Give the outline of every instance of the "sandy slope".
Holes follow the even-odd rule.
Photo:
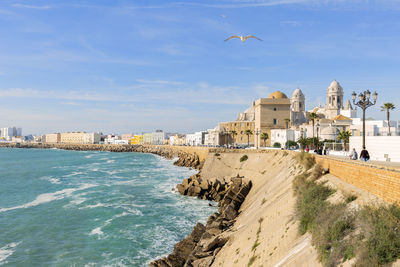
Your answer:
[[[212,153],[209,154],[201,172],[201,176],[208,179],[223,178],[228,179],[239,174],[253,181],[253,187],[242,206],[240,214],[232,229],[231,238],[218,254],[212,266],[248,266],[251,258],[255,259],[251,266],[320,266],[316,250],[311,246],[311,236],[307,234],[302,236],[298,235],[298,222],[295,217],[295,208],[296,198],[293,193],[292,184],[294,176],[301,173],[303,169],[292,156],[294,154],[281,151],[271,151],[263,153],[253,153],[242,151],[238,153],[222,153],[218,156]],[[331,201],[339,201],[351,193],[359,198],[354,202],[355,208],[366,203],[382,203],[382,200],[331,175],[326,175],[322,179],[327,180],[329,185],[337,190]],[[240,157],[248,154],[248,160],[240,163]],[[257,232],[261,226],[261,231],[257,236]],[[260,243],[254,248],[255,243]]]
[[[241,213],[232,229],[234,233],[229,241],[218,254],[212,266],[247,266],[252,256],[256,257],[252,266],[320,266],[315,249],[311,245],[311,239],[310,235],[298,236],[298,224],[294,216],[296,198],[293,194],[292,185],[292,180],[295,175],[301,172],[301,168],[292,156],[280,151],[272,151],[268,153],[226,153],[217,156],[210,154],[201,172],[202,177],[210,179],[223,177],[227,179],[238,174],[252,180],[253,187],[242,206]],[[258,241],[259,245],[253,250],[253,246],[257,239],[257,231],[261,225]],[[249,156],[248,160],[241,163],[239,158],[245,154]],[[263,218],[260,225],[259,218]]]

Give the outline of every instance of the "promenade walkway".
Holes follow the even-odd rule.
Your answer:
[[[343,156],[323,155],[322,156],[320,155],[322,157],[326,157],[334,159],[339,159],[350,163],[354,163],[361,164],[367,166],[374,166],[378,167],[378,166],[387,168],[391,169],[395,169],[399,171],[400,171],[400,162],[394,162],[374,161],[370,161],[364,162],[358,159],[359,160],[352,160],[348,158],[350,157]]]

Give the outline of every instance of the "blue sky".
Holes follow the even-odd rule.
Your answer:
[[[306,106],[310,108],[320,103],[324,106],[326,89],[332,80],[337,79],[344,88],[345,98],[349,98],[353,90],[370,89],[379,93],[378,104],[368,110],[368,116],[383,120],[386,114],[378,108],[384,102],[393,102],[399,109],[392,112],[393,119],[400,119],[400,52],[400,2],[393,0],[360,1],[328,0],[207,0],[201,1],[79,0],[0,0],[0,126],[21,126],[25,134],[80,130],[120,133],[151,131],[159,128],[168,131],[190,132],[215,127],[218,122],[235,119],[237,114],[247,108],[255,98],[265,97],[277,89],[289,95],[299,86],[306,96]],[[253,34],[261,38],[262,42],[252,39],[243,44],[237,39],[223,42],[231,34]]]

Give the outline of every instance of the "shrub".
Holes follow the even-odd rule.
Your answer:
[[[220,153],[215,153],[215,156],[220,156]]]
[[[359,260],[357,263],[361,266],[383,265],[391,263],[397,260],[400,256],[400,207],[395,204],[387,207],[383,206],[377,207],[364,207],[361,213],[361,218],[365,224],[366,245],[361,250]]]
[[[318,184],[313,181],[307,181],[307,174],[303,174],[296,177],[294,183],[294,188],[297,194],[297,210],[300,221],[300,234],[305,234],[307,231],[312,229],[314,225],[316,217],[323,211],[327,208],[328,204],[325,200],[335,191],[328,187],[323,184]]]
[[[240,162],[246,161],[248,158],[248,156],[247,155],[243,155],[240,159]]]
[[[279,142],[275,142],[273,145],[274,148],[281,148],[281,144]]]
[[[347,203],[349,203],[357,199],[357,196],[355,195],[349,195],[348,197],[347,195],[346,202]]]
[[[315,164],[315,157],[311,154],[307,153],[303,151],[299,153],[298,153],[295,158],[298,162],[300,164],[304,166],[306,170],[308,170],[312,168]]]

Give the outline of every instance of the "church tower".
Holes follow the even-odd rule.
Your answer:
[[[340,110],[343,109],[343,89],[340,85],[335,79],[330,85],[327,90],[327,100],[325,109],[326,111],[326,117],[329,119],[334,117],[340,114]]]
[[[293,125],[297,125],[301,124],[306,121],[305,110],[305,97],[301,89],[297,88],[293,93],[290,100],[291,104],[291,122]]]

